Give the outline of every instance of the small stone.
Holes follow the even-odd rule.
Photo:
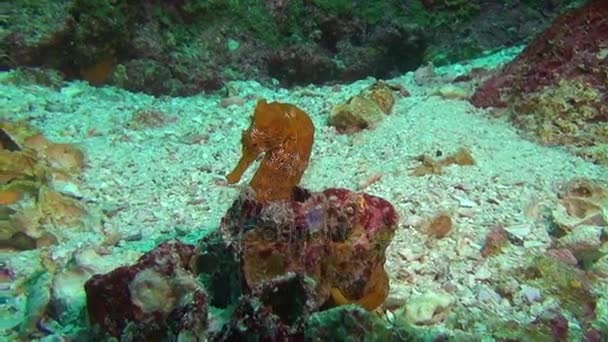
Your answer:
[[[232,106],[240,106],[244,105],[245,101],[245,99],[239,96],[228,96],[230,97],[222,98],[220,101],[219,105],[224,108]]]
[[[531,231],[531,225],[529,224],[520,224],[522,225],[517,225],[506,227],[505,230],[508,234],[509,235],[517,240],[521,241],[526,240],[527,237]]]
[[[237,41],[233,39],[228,39],[227,43],[227,47],[230,52],[231,50],[231,52],[236,50],[240,47],[240,43]]]
[[[519,293],[519,295],[521,298],[529,303],[538,302],[541,300],[541,293],[539,289],[534,287],[526,286],[524,285]]]
[[[481,252],[482,256],[486,257],[500,253],[503,248],[508,245],[507,233],[501,226],[497,226],[489,232],[486,238],[484,246]]]
[[[480,302],[487,303],[496,303],[494,304],[500,303],[501,299],[502,299],[500,295],[493,290],[488,288],[482,288],[479,292],[477,297]]]
[[[53,189],[59,193],[69,196],[73,198],[80,199],[84,197],[80,191],[78,185],[70,181],[54,180],[51,185]]]
[[[474,201],[465,196],[457,194],[452,196],[459,202],[459,206],[462,208],[472,208],[477,206],[477,203]]]
[[[557,249],[550,249],[545,253],[551,257],[559,261],[569,265],[572,266],[576,266],[578,262],[576,258],[569,249],[564,248],[561,248]]]
[[[448,315],[454,303],[454,298],[447,294],[436,292],[429,292],[420,295],[416,295],[409,299],[405,307],[405,318],[408,322],[419,325],[430,325],[442,322]]]
[[[480,268],[475,272],[475,279],[480,280],[485,280],[490,279],[493,275],[488,268],[489,267],[484,266]]]
[[[411,216],[407,216],[403,222],[403,225],[410,227],[419,227],[423,225],[424,223],[424,218],[420,216],[416,215],[409,215]]]
[[[450,216],[446,214],[439,214],[432,218],[426,227],[425,231],[427,235],[440,239],[448,235],[451,231],[453,227],[453,224]]]
[[[452,84],[446,84],[437,89],[434,94],[439,96],[445,99],[468,99],[471,95],[471,91],[462,87],[456,86]]]
[[[465,207],[457,209],[457,213],[460,217],[471,218],[475,217],[476,213],[477,215],[477,210],[473,208],[468,208]]]

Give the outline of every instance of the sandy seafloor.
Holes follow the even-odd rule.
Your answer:
[[[392,284],[386,307],[394,308],[419,295],[443,293],[452,298],[451,313],[458,318],[431,327],[438,329],[459,329],[482,336],[492,321],[498,320],[528,323],[548,307],[559,305],[548,295],[532,301],[503,299],[493,288],[492,279],[522,264],[533,254],[544,253],[550,242],[545,221],[535,219],[533,213],[538,207],[554,205],[557,185],[576,178],[608,180],[608,169],[576,157],[562,148],[541,146],[525,138],[506,120],[474,107],[465,100],[446,99],[432,95],[444,77],[462,74],[474,67],[495,66],[512,58],[518,50],[506,50],[501,53],[466,63],[438,68],[436,80],[423,85],[415,83],[412,72],[388,81],[405,87],[412,95],[398,98],[392,113],[374,128],[350,135],[341,135],[327,125],[328,110],[374,82],[371,78],[346,85],[321,87],[313,86],[289,90],[266,88],[253,81],[232,82],[232,92],[246,99],[244,105],[220,106],[221,96],[202,95],[185,98],[157,98],[110,87],[93,87],[84,82],[72,82],[57,90],[34,85],[20,86],[0,83],[0,114],[11,119],[27,119],[53,141],[74,143],[86,152],[87,166],[77,190],[90,206],[102,208],[109,213],[101,227],[66,235],[59,244],[42,251],[2,252],[2,262],[20,277],[42,270],[41,255],[45,254],[58,262],[69,259],[74,251],[99,248],[106,241],[103,234],[117,236],[118,244],[104,247],[104,253],[95,261],[103,271],[130,263],[160,242],[175,237],[192,243],[217,226],[224,213],[239,192],[240,186],[224,186],[221,181],[239,160],[241,131],[248,126],[256,99],[263,98],[295,104],[310,114],[317,128],[312,158],[301,185],[314,191],[330,187],[356,188],[370,176],[381,174],[382,178],[365,189],[369,193],[387,198],[399,211],[401,223],[387,253],[386,267]],[[412,177],[409,172],[419,163],[414,158],[420,154],[451,153],[461,147],[469,148],[476,162],[475,166],[449,166],[442,175]],[[484,258],[479,255],[487,233],[498,225],[514,228],[523,235],[523,244],[511,246],[495,257]],[[450,213],[455,225],[449,236],[439,240],[427,236],[420,228],[425,220],[440,212]],[[126,125],[135,111],[144,109],[159,111],[175,119],[160,127],[137,130]],[[19,323],[24,313],[13,309],[3,320],[0,331]],[[81,304],[85,297],[78,284],[73,284],[70,303]],[[9,300],[21,311],[24,294]],[[245,184],[255,170],[253,166],[240,183]],[[74,327],[57,328],[57,333],[68,332]],[[571,333],[576,336],[577,327],[571,327]]]

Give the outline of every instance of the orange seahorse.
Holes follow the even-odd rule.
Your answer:
[[[250,184],[258,201],[272,201],[290,198],[294,187],[300,182],[302,175],[308,164],[314,139],[314,126],[311,119],[305,112],[293,105],[284,103],[274,102],[268,103],[264,100],[259,100],[256,106],[250,127],[242,133],[242,156],[234,170],[227,177],[228,184],[233,184],[239,181],[246,170],[257,158],[260,154],[265,153],[264,157]]]

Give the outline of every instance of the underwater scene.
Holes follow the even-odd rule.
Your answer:
[[[608,342],[608,0],[13,0],[0,3],[0,341],[221,341],[456,341],[571,341]]]

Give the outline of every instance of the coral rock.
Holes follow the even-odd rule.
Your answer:
[[[606,124],[608,120],[608,54],[606,48],[608,44],[608,22],[605,18],[608,14],[608,2],[600,0],[587,1],[584,6],[572,10],[559,17],[551,26],[530,43],[520,55],[496,74],[485,81],[477,90],[470,100],[477,107],[498,107],[507,108],[515,124],[523,129],[532,133],[543,143],[569,145],[576,146],[576,153],[593,158],[598,162],[606,162],[606,152],[597,151],[596,147],[608,143]]]
[[[388,292],[388,278],[384,270],[385,250],[391,240],[397,225],[397,214],[389,202],[377,197],[342,189],[328,189],[320,193],[308,193],[300,189],[297,198],[291,201],[263,203],[244,197],[237,200],[222,221],[222,230],[230,243],[239,246],[242,259],[242,269],[247,287],[252,288],[290,272],[308,276],[316,282],[314,307],[318,308],[333,296],[339,305],[354,302],[370,309],[380,306]]]
[[[142,256],[137,263],[131,266],[118,268],[107,274],[94,276],[84,284],[87,297],[87,308],[91,324],[99,327],[102,335],[118,338],[129,335],[133,340],[157,341],[187,337],[204,340],[207,323],[207,299],[204,289],[191,272],[190,263],[195,251],[194,246],[181,243],[177,241],[168,241]]]

